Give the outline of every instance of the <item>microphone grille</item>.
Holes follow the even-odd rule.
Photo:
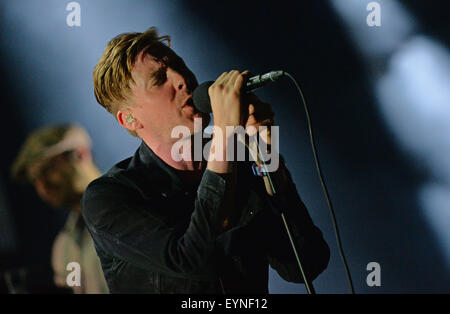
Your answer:
[[[210,100],[208,92],[209,87],[215,82],[212,81],[207,81],[203,83],[196,87],[193,93],[193,99],[194,105],[196,109],[203,113],[210,113],[212,112]]]

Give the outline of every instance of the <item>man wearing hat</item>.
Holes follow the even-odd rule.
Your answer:
[[[91,181],[100,176],[100,172],[92,160],[91,149],[91,141],[86,131],[81,126],[66,124],[40,128],[28,136],[12,166],[12,178],[19,182],[32,184],[40,198],[53,207],[70,210],[66,223],[53,244],[52,257],[52,263],[55,285],[62,287],[69,287],[73,289],[74,293],[108,293],[108,289],[106,284],[98,257],[95,250],[91,236],[85,227],[84,221],[81,216],[81,209],[80,200],[85,189]],[[77,269],[72,262],[76,262],[80,267],[80,280],[75,279]]]

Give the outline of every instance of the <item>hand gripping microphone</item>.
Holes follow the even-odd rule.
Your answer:
[[[210,100],[208,92],[209,87],[215,82],[213,81],[206,81],[198,86],[193,93],[193,99],[194,105],[196,109],[203,113],[210,113],[212,112]],[[244,89],[247,92],[254,90],[267,84],[273,82],[277,80],[284,75],[284,71],[272,71],[262,75],[257,75],[249,78]]]

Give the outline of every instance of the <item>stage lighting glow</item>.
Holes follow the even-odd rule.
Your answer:
[[[368,27],[366,20],[367,15],[371,12],[367,10],[367,6],[371,1],[367,0],[363,1],[359,0],[330,0],[331,5],[341,17],[355,43],[360,51],[366,56],[385,56],[392,52],[400,42],[414,30],[416,23],[413,17],[407,13],[397,1],[388,0],[374,1],[380,4],[381,12],[381,26]]]
[[[418,34],[415,19],[396,1],[378,1],[381,6],[382,21],[380,27],[370,27],[365,25],[364,12],[369,1],[349,0],[350,1],[330,0],[350,32],[352,38],[362,54],[369,71],[374,71],[373,85],[382,116],[402,149],[420,167],[429,172],[430,176],[419,188],[416,196],[430,225],[435,232],[450,270],[450,157],[450,58],[447,48],[423,34]],[[387,64],[386,68],[376,67],[372,64]]]
[[[419,188],[418,197],[425,215],[438,236],[439,241],[450,268],[450,125],[450,64],[449,54],[444,47],[424,36],[417,36],[406,43],[391,57],[388,70],[385,74],[377,83],[377,93],[382,111],[386,121],[392,130],[398,141],[406,151],[410,152],[415,160],[430,173],[429,181]]]

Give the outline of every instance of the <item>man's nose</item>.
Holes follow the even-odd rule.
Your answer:
[[[173,80],[174,88],[178,91],[182,92],[191,93],[191,91],[189,91],[185,78],[180,74],[177,72],[173,70],[171,70],[171,71],[173,75]]]

